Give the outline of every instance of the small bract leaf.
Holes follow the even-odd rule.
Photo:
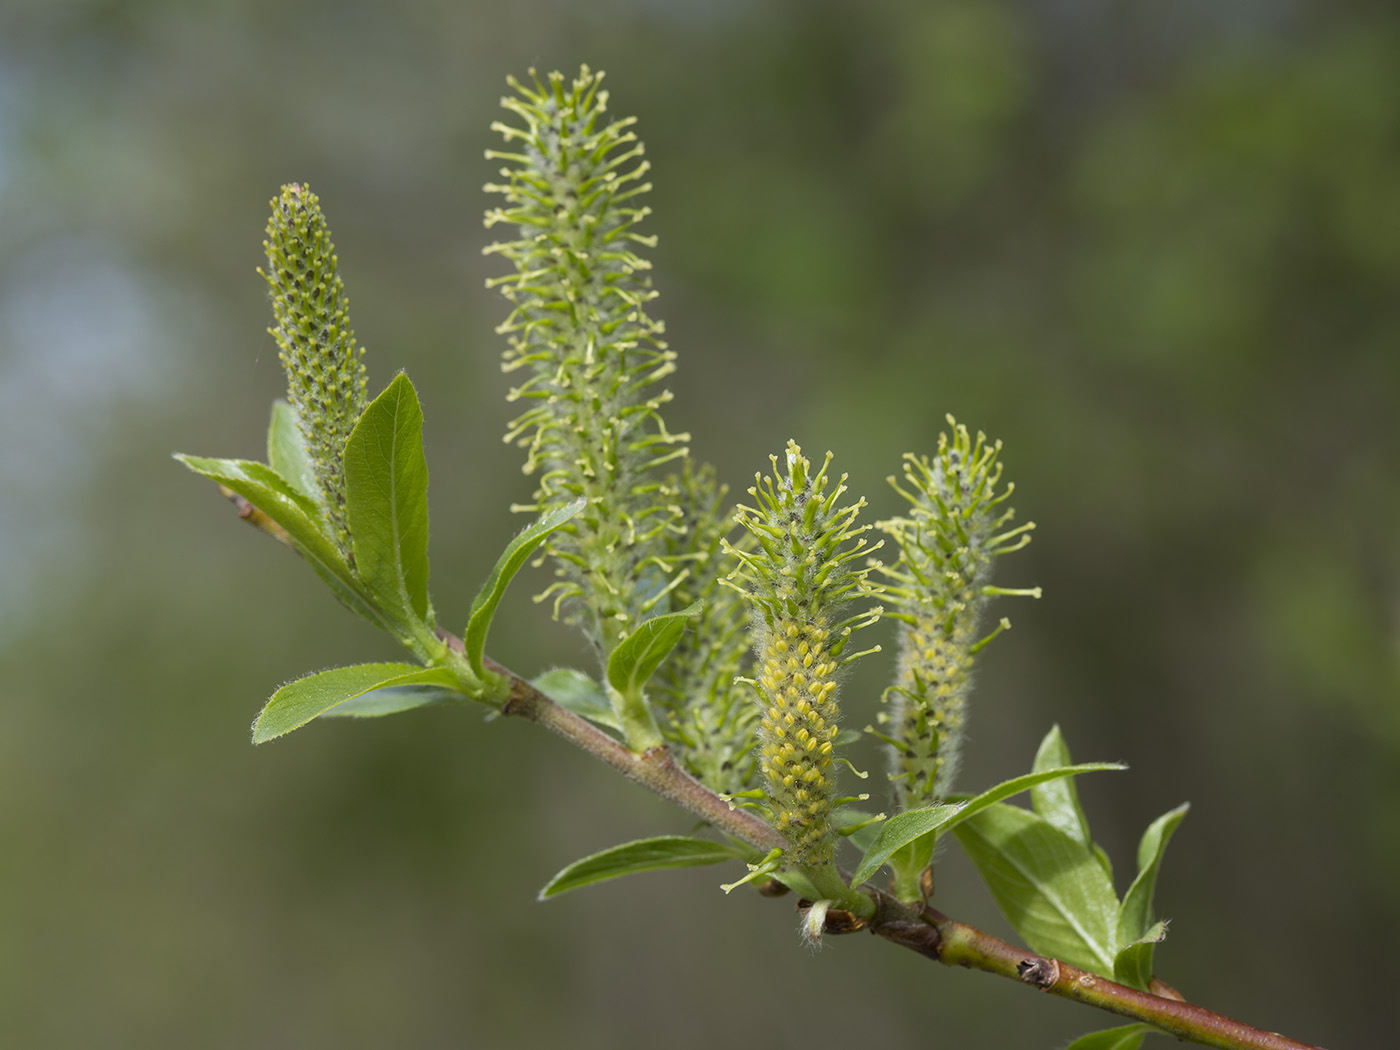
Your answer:
[[[1141,939],[1120,948],[1114,959],[1114,980],[1147,992],[1153,974],[1153,953],[1156,945],[1166,937],[1166,923],[1156,922]]]
[[[295,489],[313,501],[320,501],[320,487],[309,458],[304,437],[298,424],[296,410],[290,403],[279,399],[274,402],[267,440],[268,450],[268,464]]]
[[[689,619],[699,614],[704,602],[698,601],[679,612],[657,616],[643,622],[614,649],[608,661],[607,672],[609,682],[622,696],[635,697],[683,635]]]
[[[500,600],[513,577],[547,536],[578,514],[586,506],[586,500],[580,499],[546,513],[516,536],[506,547],[475,598],[463,637],[466,655],[473,669],[480,678],[486,677],[483,662],[485,642],[490,624]]]
[[[1145,1036],[1155,1030],[1152,1026],[1144,1024],[1131,1024],[1088,1034],[1078,1038],[1068,1046],[1065,1050],[1138,1050]]]
[[[343,456],[346,486],[346,516],[353,543],[356,572],[385,614],[404,627],[428,623],[428,472],[422,446],[422,414],[415,390],[405,374],[400,373],[367,408],[348,439]]]
[[[391,686],[427,684],[451,687],[457,682],[452,673],[444,668],[426,668],[400,663],[378,663],[338,668],[309,675],[282,686],[274,693],[258,716],[253,727],[253,743],[260,744],[296,729],[339,705],[371,691]]]
[[[1189,810],[1189,803],[1180,806],[1156,819],[1147,829],[1141,839],[1138,852],[1139,871],[1123,900],[1116,927],[1117,944],[1124,947],[1144,937],[1156,918],[1153,912],[1153,899],[1157,877],[1168,841]]]
[[[626,843],[578,860],[560,871],[539,893],[539,900],[545,900],[576,888],[630,874],[653,870],[708,865],[745,857],[743,853],[734,847],[712,841],[682,836],[661,836]]]
[[[554,669],[538,676],[530,683],[538,690],[563,707],[599,725],[621,732],[622,728],[612,709],[610,702],[604,689],[584,672],[573,669]]]
[[[997,804],[956,825],[954,834],[982,876],[1002,912],[1034,951],[1111,978],[1115,951],[1113,939],[1118,906],[1116,893],[1101,865],[1088,848],[1035,814],[1007,804]]]
[[[943,804],[899,813],[882,823],[853,876],[853,884],[865,883],[897,851],[925,835],[946,827],[951,820],[966,804]]]

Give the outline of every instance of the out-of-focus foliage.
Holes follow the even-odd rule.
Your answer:
[[[1055,720],[1081,753],[1129,761],[1113,792],[1086,780],[1082,802],[1122,872],[1150,818],[1191,799],[1155,902],[1174,922],[1155,964],[1191,996],[1257,1023],[1329,1045],[1377,1045],[1391,1034],[1385,947],[1400,931],[1393,887],[1400,867],[1400,293],[1400,19],[1388,5],[1361,3],[727,2],[293,4],[15,1],[0,10],[0,962],[0,1041],[18,1046],[651,1045],[663,1024],[674,1047],[711,1045],[718,1025],[782,1047],[794,1038],[762,1002],[787,995],[870,1005],[890,1046],[978,1045],[977,1012],[1001,1008],[1006,1045],[1055,1045],[1084,1030],[1074,1010],[851,938],[812,958],[794,948],[786,906],[744,892],[722,902],[713,870],[637,879],[536,906],[532,894],[564,861],[629,838],[689,831],[687,821],[529,728],[434,708],[370,726],[348,720],[253,751],[246,727],[270,688],[313,667],[393,659],[386,644],[167,456],[176,447],[260,455],[268,404],[282,387],[258,265],[265,201],[283,182],[310,182],[330,214],[376,390],[402,366],[422,393],[432,481],[434,601],[445,620],[461,622],[488,566],[465,552],[498,550],[522,522],[504,511],[531,491],[499,434],[509,416],[480,216],[496,166],[481,159],[506,72],[605,67],[619,110],[638,115],[656,173],[654,278],[680,366],[668,419],[732,485],[788,437],[835,452],[878,518],[898,509],[882,482],[904,451],[931,452],[945,411],[1004,439],[1021,509],[1041,526],[1016,575],[1046,589],[983,660],[961,780],[970,790],[1021,770]],[[520,588],[504,603],[490,637],[493,654],[524,673],[587,660]],[[939,906],[997,930],[1005,928],[951,849],[939,868]],[[1302,994],[1277,992],[1302,930],[1332,947]],[[872,718],[885,670],[870,661],[849,681],[846,707]],[[820,1024],[832,1044],[869,1041],[869,1020],[835,1009]],[[459,832],[471,821],[498,845],[485,857]],[[766,999],[730,994],[762,980]]]

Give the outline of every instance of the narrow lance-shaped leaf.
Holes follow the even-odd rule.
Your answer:
[[[319,718],[361,718],[380,717],[434,705],[463,702],[467,697],[460,690],[440,685],[425,684],[392,686],[376,689],[361,695],[322,712]]]
[[[346,563],[326,531],[318,506],[306,495],[299,492],[275,471],[265,464],[244,460],[214,459],[177,454],[176,458],[193,471],[213,480],[246,499],[287,532],[296,550],[302,554],[343,603],[382,629],[387,627],[384,619]]]
[[[1060,778],[1031,788],[1032,808],[1046,821],[1085,845],[1090,845],[1091,839],[1088,822],[1079,802],[1077,790],[1073,779]],[[1072,761],[1069,750],[1058,725],[1053,725],[1040,745],[1032,767],[1033,772],[1071,765]]]
[[[539,893],[539,899],[544,900],[580,887],[630,874],[654,870],[707,865],[743,858],[744,854],[734,847],[712,841],[681,836],[660,836],[619,845],[576,861],[559,872]]]
[[[1123,947],[1144,937],[1156,918],[1153,912],[1153,898],[1156,880],[1167,844],[1189,809],[1189,804],[1184,804],[1158,818],[1147,828],[1140,842],[1138,856],[1139,871],[1123,900],[1119,913],[1116,932],[1119,947]]]
[[[681,638],[689,620],[698,614],[704,604],[698,601],[680,612],[656,616],[643,622],[614,649],[608,660],[607,673],[609,682],[623,697],[635,697]]]
[[[1076,783],[1071,779],[1056,779],[1033,788],[1031,792],[1032,808],[1050,823],[1087,846],[1097,857],[1112,881],[1113,873],[1112,863],[1105,851],[1093,841],[1087,818],[1079,801]],[[1032,767],[1034,771],[1069,766],[1072,761],[1070,751],[1058,725],[1054,725],[1043,740],[1038,750]]]
[[[463,637],[465,652],[474,672],[481,678],[486,677],[483,661],[485,642],[490,624],[500,600],[514,576],[548,535],[576,516],[585,507],[585,501],[580,499],[546,513],[516,536],[506,547],[474,600]]]
[[[451,687],[457,682],[454,675],[445,668],[426,668],[400,663],[378,663],[338,668],[309,675],[282,686],[274,693],[258,716],[253,727],[253,742],[260,744],[297,729],[339,705],[371,691],[393,686],[428,684]]]
[[[879,834],[859,866],[854,878],[857,883],[867,880],[898,850],[924,836],[949,830],[998,802],[1041,784],[1086,772],[1124,770],[1124,764],[1097,762],[1041,770],[1008,780],[962,802],[910,810],[891,818],[883,824]]]
[[[344,454],[348,523],[353,543],[356,570],[382,610],[400,626],[400,633],[416,634],[412,626],[429,622],[428,579],[428,472],[422,446],[422,413],[415,390],[405,374],[399,374],[367,408],[348,439]]]
[[[963,804],[943,804],[899,813],[882,823],[852,878],[855,884],[866,882],[897,851],[925,836],[947,827],[950,820],[963,808]]]
[[[1111,978],[1115,954],[1113,941],[1118,902],[1116,893],[1103,868],[1088,848],[1035,814],[1007,804],[998,804],[957,825],[954,834],[981,874],[1003,914],[1034,951]]]

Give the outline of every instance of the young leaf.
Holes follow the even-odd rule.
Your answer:
[[[268,465],[244,460],[214,459],[178,454],[174,457],[193,471],[213,480],[248,500],[287,532],[295,547],[335,592],[342,602],[382,629],[386,628],[384,618],[369,600],[360,583],[353,575],[323,526],[320,510],[309,497],[298,491]]]
[[[1087,819],[1080,805],[1073,778],[1061,778],[1035,786],[1030,790],[1033,810],[1051,824],[1086,846],[1092,842]],[[1036,754],[1032,772],[1071,765],[1070,752],[1057,723],[1045,736]]]
[[[545,900],[576,888],[630,874],[653,870],[708,865],[734,859],[743,859],[744,854],[736,848],[712,841],[681,836],[662,836],[626,843],[579,860],[560,871],[539,893],[538,899]]]
[[[1138,1050],[1145,1036],[1155,1030],[1152,1026],[1144,1024],[1131,1024],[1088,1034],[1077,1039],[1068,1046],[1065,1050]]]
[[[1113,974],[1114,950],[1113,940],[1118,901],[1112,885],[1091,850],[1035,814],[1007,804],[998,804],[958,824],[953,833],[979,871],[1004,915],[1034,951],[1108,977]]]
[[[603,688],[584,672],[572,669],[554,669],[537,676],[530,684],[561,706],[601,726],[621,732],[622,727]]]
[[[429,622],[427,545],[428,541],[427,468],[422,447],[422,415],[415,389],[401,372],[367,408],[348,439],[344,453],[347,521],[353,544],[356,571],[383,612],[403,627]]]
[[[988,790],[952,806],[950,812],[941,812],[951,807],[944,805],[907,811],[885,822],[877,839],[857,870],[855,881],[862,882],[874,874],[883,863],[906,846],[914,847],[910,857],[903,858],[900,863],[909,862],[909,867],[920,868],[927,864],[934,845],[933,840],[925,838],[948,830],[995,804],[1018,793],[1055,780],[1086,772],[1126,769],[1124,765],[1117,763],[1083,763],[1074,765],[1039,770],[1001,783]],[[920,832],[915,830],[927,822],[932,822]],[[917,872],[906,872],[910,876],[917,877]],[[877,847],[883,855],[876,858]]]
[[[304,436],[298,424],[296,411],[290,403],[279,399],[274,402],[267,440],[268,462],[272,469],[299,492],[315,502],[319,499],[320,488],[310,461]]]
[[[1115,927],[1118,946],[1126,946],[1144,937],[1155,919],[1153,912],[1153,899],[1155,884],[1167,843],[1189,809],[1189,803],[1166,813],[1149,825],[1140,842],[1138,853],[1138,874],[1124,897]]]
[[[946,827],[951,820],[966,804],[943,804],[899,813],[882,823],[852,878],[853,884],[859,884],[868,880],[894,853],[924,836]]]
[[[260,744],[296,729],[339,705],[371,691],[392,686],[430,684],[451,687],[457,683],[454,675],[445,668],[425,668],[410,664],[382,663],[350,666],[312,674],[282,686],[274,693],[258,716],[253,727],[253,743]]]
[[[457,690],[438,685],[424,684],[386,687],[370,691],[336,706],[322,713],[319,717],[328,718],[346,717],[351,718],[377,717],[438,704],[461,702],[465,695]]]
[[[474,601],[463,637],[466,655],[478,678],[485,678],[483,658],[486,637],[492,618],[501,598],[512,579],[538,546],[549,534],[569,521],[585,507],[585,501],[580,499],[546,513],[516,536],[504,550]]]
[[[1166,923],[1156,922],[1141,939],[1120,948],[1114,959],[1114,979],[1120,983],[1146,991],[1153,975],[1153,954],[1156,944],[1163,940],[1166,934]]]
[[[689,619],[699,614],[704,602],[697,601],[679,612],[657,616],[643,622],[615,648],[608,660],[607,675],[610,685],[625,697],[635,697],[683,635]]]

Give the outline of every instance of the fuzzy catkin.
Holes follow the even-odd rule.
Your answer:
[[[835,838],[833,815],[836,804],[835,743],[839,730],[838,680],[840,669],[854,657],[843,655],[853,631],[876,620],[879,609],[842,618],[852,599],[869,594],[865,578],[871,567],[853,568],[852,563],[874,550],[860,534],[870,527],[853,525],[865,499],[837,508],[837,501],[845,490],[845,477],[828,493],[830,455],[814,475],[798,444],[789,441],[784,472],[772,456],[773,477],[761,477],[749,491],[759,505],[739,508],[735,517],[755,539],[752,548],[725,547],[740,562],[732,577],[749,604],[756,677],[753,684],[759,717],[759,761],[772,824],[785,834],[798,861],[820,865],[832,860]]]
[[[276,325],[268,331],[274,336],[289,384],[288,399],[294,408],[335,541],[342,554],[353,564],[345,507],[346,493],[342,458],[347,440],[367,405],[367,376],[348,316],[349,301],[338,271],[338,261],[318,197],[302,184],[285,185],[273,201],[264,244],[268,268],[260,270],[270,287]]]
[[[628,119],[610,119],[600,74],[586,68],[569,84],[559,72],[525,85],[511,79],[516,94],[501,101],[524,125],[494,124],[511,149],[487,154],[506,163],[503,183],[485,187],[505,197],[504,206],[487,211],[486,225],[514,225],[519,236],[484,249],[509,259],[516,272],[488,282],[510,301],[513,310],[498,330],[510,338],[502,368],[529,374],[508,396],[533,403],[512,424],[505,438],[527,449],[525,471],[539,474],[533,510],[546,510],[583,496],[588,502],[583,513],[547,541],[561,579],[552,590],[604,657],[653,607],[674,571],[665,556],[666,535],[676,529],[679,512],[654,469],[686,454],[687,435],[669,433],[658,409],[671,395],[654,384],[674,370],[675,355],[662,339],[663,324],[647,315],[647,303],[656,298],[637,248],[656,243],[633,229],[651,210],[635,203],[651,186],[641,180],[649,166]]]
[[[891,617],[897,620],[900,655],[895,681],[884,697],[890,709],[880,720],[889,726],[890,774],[901,809],[918,808],[947,795],[956,773],[975,656],[1007,623],[980,638],[986,603],[995,594],[1039,594],[1039,590],[1013,591],[990,588],[994,559],[1028,544],[1033,524],[1007,528],[1015,513],[1005,505],[1014,486],[996,492],[1001,477],[1000,442],[989,443],[981,432],[974,438],[949,416],[953,437],[941,434],[936,457],[905,455],[905,487],[888,480],[911,505],[908,516],[877,523],[892,538],[900,551],[896,565],[881,568]]]
[[[678,570],[677,584],[669,597],[671,609],[702,601],[704,607],[653,678],[652,701],[660,729],[687,769],[708,787],[721,794],[735,794],[749,787],[755,770],[753,728],[757,712],[736,680],[746,661],[748,646],[745,630],[747,612],[741,597],[733,588],[718,586],[722,542],[734,523],[724,501],[728,488],[717,483],[714,469],[708,465],[694,469],[688,460],[681,474],[671,482],[683,512],[683,532],[670,534],[669,550]]]

